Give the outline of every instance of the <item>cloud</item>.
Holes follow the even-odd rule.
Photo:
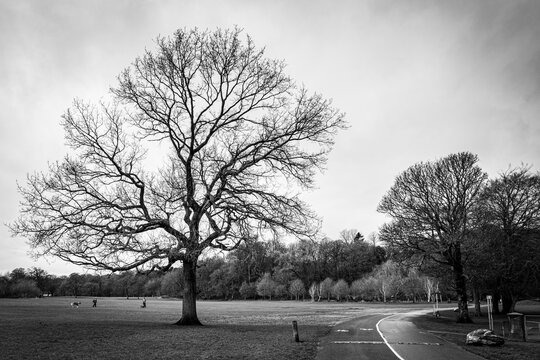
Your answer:
[[[268,57],[284,59],[293,78],[310,89],[333,99],[336,106],[346,113],[351,129],[338,135],[325,174],[318,176],[318,190],[304,195],[325,220],[323,228],[327,235],[335,238],[343,228],[356,228],[365,234],[376,231],[385,219],[376,212],[378,201],[390,187],[395,176],[416,162],[436,159],[454,152],[469,150],[478,154],[483,168],[493,177],[510,164],[527,163],[540,166],[540,40],[540,2],[517,0],[398,1],[382,0],[360,1],[258,1],[236,0],[231,2],[123,1],[0,1],[0,157],[1,167],[0,184],[6,191],[0,207],[1,223],[16,218],[18,197],[14,182],[24,180],[25,173],[46,168],[47,161],[59,160],[66,151],[58,119],[75,97],[96,101],[106,95],[117,74],[147,48],[152,49],[156,35],[170,35],[179,27],[217,28],[238,25],[251,35],[258,46],[265,46]],[[11,238],[3,227],[0,231],[0,245],[4,248],[17,247],[17,254],[25,254],[24,240]]]

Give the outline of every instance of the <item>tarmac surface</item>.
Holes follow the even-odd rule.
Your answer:
[[[382,360],[419,360],[428,359],[455,360],[485,360],[485,359],[462,349],[456,345],[445,341],[429,333],[420,330],[410,321],[411,317],[417,314],[426,312],[425,310],[421,312],[415,311],[400,313],[377,313],[369,314],[344,322],[340,323],[333,327],[330,334],[321,340],[316,360],[353,360],[373,359]]]

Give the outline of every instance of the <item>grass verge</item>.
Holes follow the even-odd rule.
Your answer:
[[[537,359],[540,352],[540,336],[537,322],[529,322],[530,335],[527,343],[517,337],[509,338],[509,330],[508,318],[504,315],[494,315],[494,330],[496,334],[502,335],[503,331],[501,327],[505,326],[505,344],[500,347],[478,346],[471,346],[465,345],[466,334],[471,331],[482,328],[489,328],[488,319],[486,313],[481,317],[473,317],[474,324],[459,324],[455,322],[456,314],[451,310],[445,310],[440,313],[441,317],[437,318],[430,314],[414,317],[412,320],[418,327],[434,334],[447,341],[454,343],[468,351],[476,354],[490,360],[504,360]],[[525,303],[515,310],[528,314],[529,318],[535,321],[539,321],[540,316],[537,315],[540,308],[537,304],[529,304]]]

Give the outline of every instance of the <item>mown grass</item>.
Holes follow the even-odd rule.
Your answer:
[[[488,318],[485,312],[482,317],[473,317],[474,324],[459,324],[455,322],[456,314],[451,310],[441,311],[441,318],[436,318],[431,314],[423,315],[412,319],[415,324],[420,328],[427,330],[444,339],[460,346],[466,350],[491,360],[513,360],[528,359],[526,360],[538,359],[540,355],[540,335],[537,322],[540,321],[540,303],[529,301],[517,304],[516,311],[526,314],[531,321],[528,323],[530,331],[528,342],[523,342],[519,336],[509,337],[509,327],[507,315],[494,315],[494,332],[499,335],[503,336],[503,331],[502,327],[504,326],[505,344],[499,347],[479,346],[469,346],[465,345],[466,334],[471,331],[481,328],[489,328]]]
[[[69,304],[74,298],[59,298],[35,299],[0,299],[0,359],[210,359],[315,359],[319,339],[329,333],[331,325],[370,313],[386,313],[429,308],[427,304],[416,304],[317,303],[288,301],[199,301],[198,306],[199,318],[206,326],[183,327],[172,324],[180,318],[181,300],[147,299],[148,308],[140,308],[142,300],[130,299],[99,298],[97,308],[92,308],[91,298],[76,299],[83,302],[80,308],[71,308]],[[502,360],[536,359],[540,351],[540,334],[532,333],[531,341],[525,344],[517,339],[508,339],[503,347],[465,347],[464,342],[466,332],[479,328],[487,328],[487,317],[474,318],[475,324],[455,324],[455,314],[451,311],[442,311],[442,317],[438,319],[429,314],[412,319],[419,327],[433,331],[437,335],[487,359]],[[293,340],[291,323],[294,319],[298,322],[301,342],[296,344]],[[540,313],[538,304],[522,304],[518,311]],[[503,316],[496,316],[495,321],[495,331],[503,321],[508,320]]]
[[[275,359],[292,356],[301,359],[311,359],[316,349],[316,340],[326,332],[325,326],[306,326],[302,328],[303,342],[299,344],[293,343],[287,325],[257,320],[263,315],[255,316],[252,321],[247,317],[233,324],[226,321],[212,321],[218,316],[216,308],[220,308],[219,303],[203,305],[205,315],[201,319],[209,325],[201,327],[180,327],[172,324],[179,318],[180,301],[170,301],[148,300],[148,308],[140,308],[140,301],[116,299],[98,299],[98,308],[91,308],[91,299],[83,299],[81,308],[70,308],[69,303],[73,299],[51,298],[53,299],[5,300],[1,302],[0,315],[2,322],[0,329],[1,357],[9,359],[216,359],[246,359],[250,358]]]
[[[140,308],[141,300],[99,298],[97,308],[92,308],[91,299],[77,299],[83,302],[80,308],[71,308],[69,304],[73,298],[44,298],[40,299],[0,299],[0,339],[2,359],[260,359],[313,359],[316,355],[318,340],[329,332],[331,325],[359,316],[368,311],[393,311],[385,304],[336,303],[317,303],[286,301],[244,301],[222,302],[202,301],[198,303],[198,314],[205,326],[181,327],[172,324],[180,317],[181,301],[169,300],[147,299],[148,308]],[[291,322],[298,321],[301,343],[293,342]]]

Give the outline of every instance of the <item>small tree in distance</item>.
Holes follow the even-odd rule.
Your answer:
[[[312,302],[315,302],[315,298],[319,295],[319,287],[316,283],[312,283],[312,284],[309,289],[309,293]]]
[[[239,290],[240,294],[244,299],[245,300],[249,298],[255,298],[257,295],[257,285],[253,283],[251,283],[243,282]]]
[[[19,219],[10,225],[13,235],[26,236],[36,255],[51,255],[81,266],[112,271],[168,269],[181,261],[184,281],[181,325],[199,325],[196,308],[196,271],[199,258],[205,249],[234,250],[242,241],[272,232],[284,231],[298,237],[312,237],[317,230],[317,218],[298,197],[300,190],[313,187],[315,175],[324,165],[337,131],[345,127],[343,115],[319,94],[311,94],[286,75],[284,61],[267,59],[263,49],[257,49],[249,36],[243,36],[240,29],[208,31],[180,29],[171,38],[158,37],[156,51],[147,51],[119,76],[110,101],[96,105],[77,100],[64,115],[62,123],[70,153],[63,161],[50,164],[48,172],[29,175],[25,186],[18,187],[23,198]]]
[[[289,293],[298,301],[300,296],[303,296],[305,293],[305,286],[302,280],[298,279],[294,279],[291,283],[289,287]]]
[[[334,281],[330,278],[325,278],[319,285],[319,302],[321,297],[326,297],[328,302],[330,300],[332,293],[332,289],[334,285]]]
[[[272,278],[270,273],[265,273],[263,277],[261,278],[257,284],[256,288],[257,290],[257,294],[263,297],[268,297],[270,301],[271,300],[276,288],[277,284]]]
[[[288,292],[287,286],[283,284],[276,282],[276,284],[274,288],[274,294],[277,299],[280,299],[287,298]]]
[[[41,291],[37,286],[34,280],[27,279],[23,279],[14,283],[11,287],[11,292],[12,296],[25,298],[32,297],[36,297],[41,295]]]
[[[337,301],[341,301],[343,299],[347,299],[348,296],[350,291],[349,286],[345,280],[341,279],[336,282],[332,288],[332,292],[336,298]]]
[[[352,298],[356,301],[357,299],[361,298],[364,292],[365,292],[365,288],[364,284],[365,282],[365,278],[361,279],[354,280],[350,287],[350,294]]]
[[[376,280],[378,290],[381,296],[382,296],[383,302],[387,302],[388,297],[394,297],[398,294],[401,289],[403,281],[403,277],[401,273],[401,270],[398,265],[391,260],[388,261],[378,266],[373,272],[373,276]]]
[[[182,277],[180,276],[181,272],[181,269],[171,269],[166,273],[162,279],[161,284],[160,290],[161,294],[173,297],[182,297],[182,291],[184,287],[184,283]]]

